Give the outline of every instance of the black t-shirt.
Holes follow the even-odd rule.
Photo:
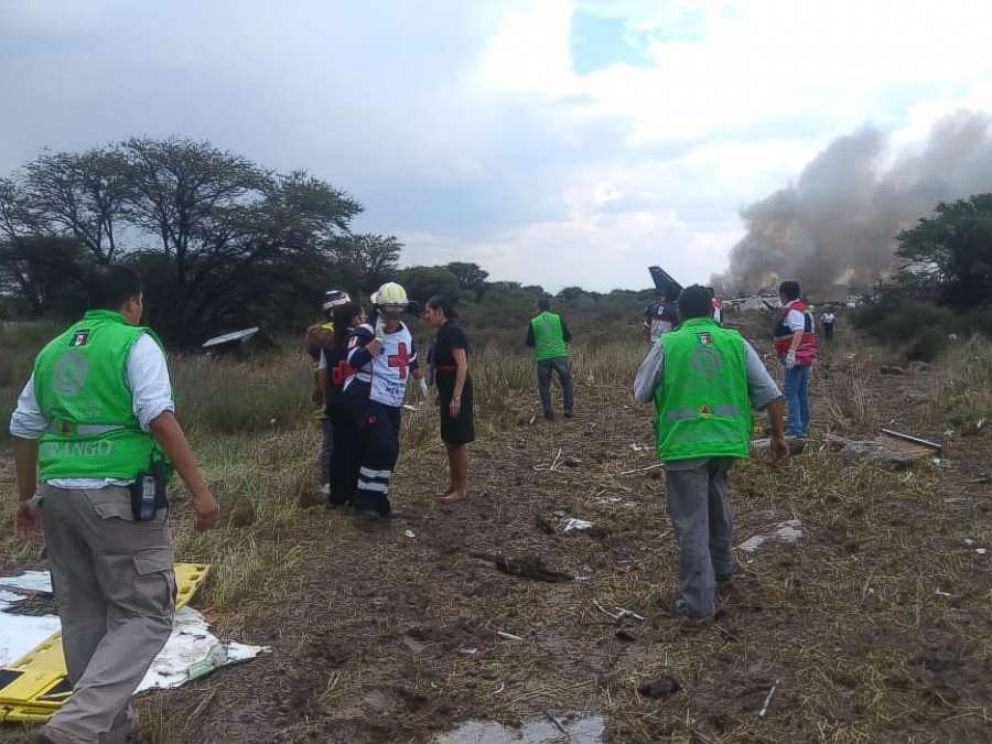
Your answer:
[[[464,349],[467,355],[469,351],[468,340],[463,328],[455,321],[449,319],[438,329],[434,341],[431,351],[431,362],[439,377],[444,376],[454,378],[455,370],[455,361],[453,353],[453,349]]]

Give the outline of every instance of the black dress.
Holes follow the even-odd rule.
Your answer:
[[[459,445],[471,443],[475,440],[473,402],[473,387],[471,377],[467,376],[462,390],[460,411],[457,417],[450,416],[450,405],[456,381],[457,370],[453,353],[453,349],[463,349],[468,354],[468,342],[465,332],[455,320],[448,320],[437,331],[431,354],[438,392],[442,441],[451,445]]]

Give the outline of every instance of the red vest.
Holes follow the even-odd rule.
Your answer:
[[[793,332],[786,323],[786,318],[792,309],[803,313],[805,321],[802,339],[796,351],[796,360],[799,365],[812,365],[817,355],[817,340],[813,330],[813,319],[805,304],[800,301],[790,302],[784,309],[774,331],[774,343],[775,349],[780,358],[784,359],[791,347]]]

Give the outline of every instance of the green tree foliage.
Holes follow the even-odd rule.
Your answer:
[[[558,293],[557,298],[565,302],[573,302],[579,299],[584,295],[587,294],[581,287],[575,286],[565,287]]]
[[[401,246],[395,238],[375,235],[353,236],[348,232],[351,221],[363,208],[347,193],[301,171],[283,175],[268,171],[246,159],[203,142],[174,138],[165,140],[137,139],[80,154],[44,154],[27,165],[17,178],[0,180],[0,292],[15,296],[34,313],[53,311],[81,294],[73,289],[90,266],[120,260],[137,266],[146,280],[150,320],[170,343],[186,347],[218,332],[258,321],[281,327],[310,320],[323,290],[336,285],[363,289],[396,269]]]
[[[907,261],[908,265],[901,275],[902,282],[912,287],[935,290],[943,303],[961,310],[988,303],[992,295],[992,193],[985,193],[951,203],[942,203],[937,206],[935,216],[921,219],[915,227],[899,234],[897,255]]]
[[[396,279],[406,290],[409,297],[419,303],[423,304],[434,294],[446,294],[453,297],[458,297],[460,286],[458,278],[447,268],[438,266],[430,267],[418,266],[408,268],[398,272]]]
[[[460,288],[464,291],[473,293],[477,302],[486,289],[489,273],[475,263],[457,262],[448,263],[445,268],[457,278]]]
[[[74,239],[87,248],[98,263],[105,264],[114,260],[118,247],[116,227],[123,222],[134,196],[132,175],[129,171],[123,151],[115,148],[89,150],[79,154],[62,153],[42,155],[25,167],[24,195],[36,232],[39,228],[53,236]]]
[[[331,244],[331,250],[344,277],[346,286],[359,289],[366,294],[371,294],[397,271],[402,245],[395,237],[372,234],[359,234],[340,237]]]
[[[46,312],[64,320],[72,317],[85,302],[86,290],[83,280],[85,273],[81,268],[95,265],[95,260],[86,246],[73,238],[42,236],[21,237],[15,240],[0,241],[0,293],[16,299],[14,306],[19,302],[21,314],[36,318]]]

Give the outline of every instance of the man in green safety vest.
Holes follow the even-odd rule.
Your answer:
[[[536,359],[540,398],[544,416],[549,420],[555,419],[551,399],[551,387],[552,373],[557,374],[562,389],[564,413],[566,418],[571,418],[574,410],[574,387],[568,357],[567,343],[571,341],[571,334],[561,316],[550,311],[550,302],[547,297],[541,297],[537,303],[538,314],[529,322],[526,345],[534,349]]]
[[[712,291],[697,285],[684,290],[678,302],[682,323],[678,330],[667,333],[656,342],[638,370],[634,384],[634,396],[642,402],[654,401],[656,412],[656,453],[665,466],[668,507],[680,549],[679,593],[675,605],[676,616],[709,623],[716,611],[716,585],[730,581],[735,571],[728,476],[735,460],[748,458],[753,428],[752,409],[767,409],[772,429],[771,454],[776,461],[788,454],[784,436],[784,407],[780,391],[750,344],[737,332],[722,327],[712,320]]]
[[[176,418],[164,352],[151,331],[138,325],[144,308],[139,275],[123,266],[101,267],[92,279],[89,308],[82,319],[45,346],[36,359],[33,374],[22,392],[10,422],[20,503],[16,517],[16,533],[25,538],[44,536],[61,621],[63,646],[72,696],[40,731],[36,740],[53,744],[91,744],[127,741],[136,731],[130,697],[171,634],[176,585],[165,485],[172,470],[178,472],[190,492],[197,531],[215,526],[219,509]]]

